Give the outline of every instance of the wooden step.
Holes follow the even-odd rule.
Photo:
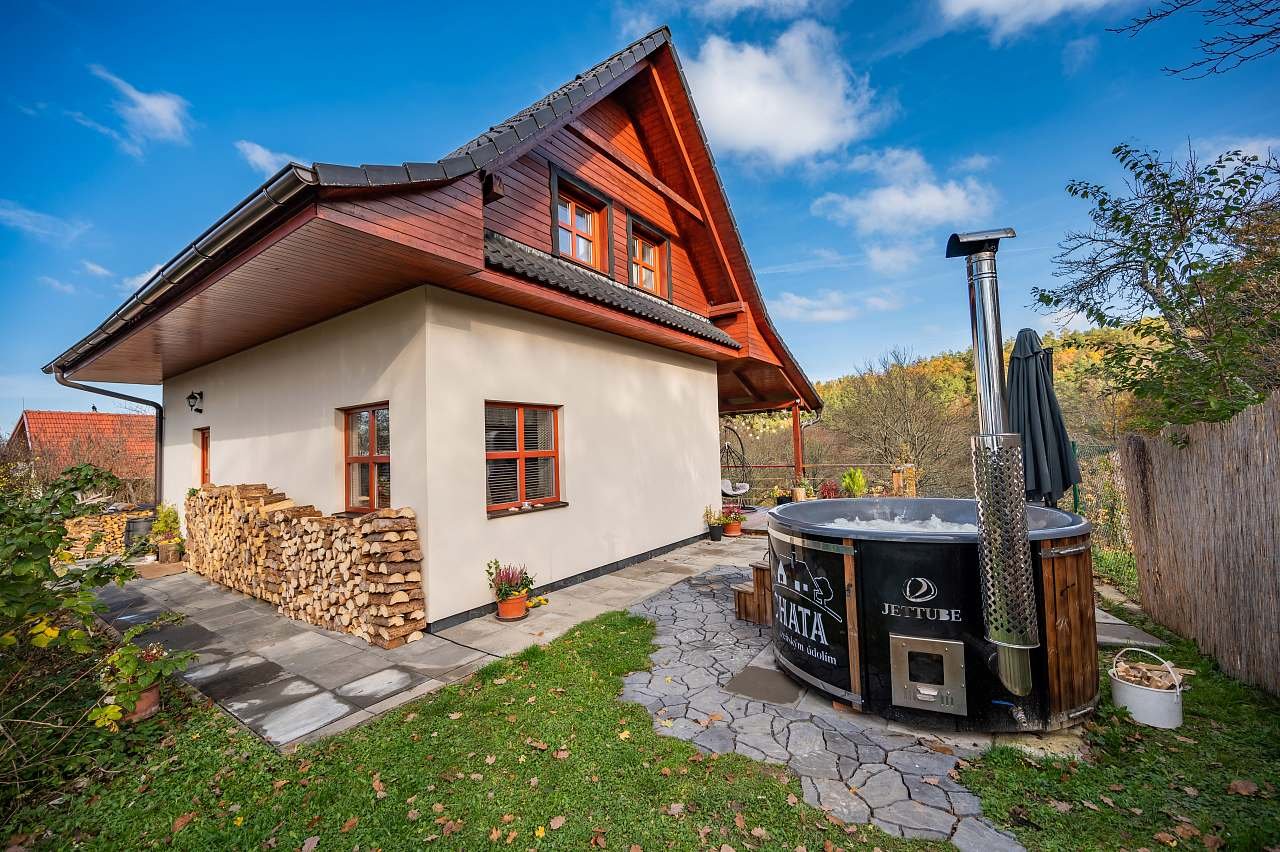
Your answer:
[[[755,608],[757,619],[756,623],[766,626],[772,625],[772,570],[768,562],[761,560],[751,563],[752,573],[752,583],[756,600]]]
[[[740,620],[756,623],[756,601],[753,585],[746,583],[730,586],[734,593],[735,607],[735,615]]]

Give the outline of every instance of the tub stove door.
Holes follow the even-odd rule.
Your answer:
[[[964,716],[968,714],[963,642],[958,641],[931,639],[890,633],[890,664],[892,687],[892,704],[899,706]]]

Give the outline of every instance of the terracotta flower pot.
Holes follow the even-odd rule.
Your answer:
[[[724,535],[728,537],[736,537],[742,535],[742,522],[727,522],[724,526]]]
[[[122,716],[121,721],[125,723],[135,723],[149,718],[157,713],[160,708],[159,685],[155,684],[143,691],[140,695],[133,711]]]
[[[528,596],[527,592],[516,597],[497,600],[497,618],[502,621],[513,621],[525,618],[528,614],[527,600]]]
[[[166,542],[157,545],[157,561],[161,563],[175,563],[181,561],[181,550],[178,542]]]

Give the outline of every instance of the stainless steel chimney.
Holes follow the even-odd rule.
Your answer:
[[[946,257],[966,256],[970,302],[979,425],[979,433],[970,439],[980,537],[980,579],[986,638],[997,647],[997,674],[1008,691],[1022,697],[1032,690],[1029,649],[1039,646],[1036,597],[1026,516],[1022,451],[1019,434],[1008,432],[1008,412],[1000,321],[996,255],[1000,239],[1016,237],[1014,230],[1004,229],[950,235]]]

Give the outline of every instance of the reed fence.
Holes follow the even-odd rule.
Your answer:
[[[1228,422],[1187,426],[1155,438],[1128,436],[1120,447],[1142,606],[1156,621],[1194,640],[1234,677],[1280,694],[1280,519],[1280,393],[1265,402],[1242,411]]]

